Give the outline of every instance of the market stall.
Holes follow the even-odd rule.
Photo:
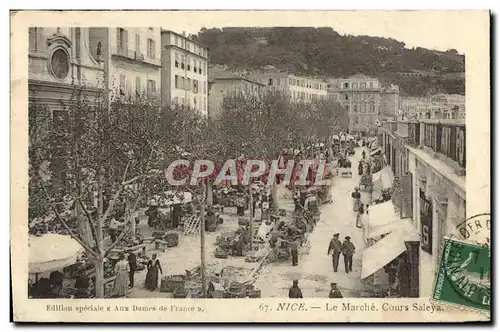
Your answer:
[[[78,242],[68,235],[52,234],[46,234],[39,236],[30,236],[28,240],[29,246],[29,273],[41,273],[59,270],[76,262],[78,255],[82,253],[84,250]]]
[[[390,194],[389,192],[392,186],[394,179],[390,166],[387,166],[378,172],[372,174],[373,189],[372,192],[372,198],[374,202],[384,202],[390,199]]]

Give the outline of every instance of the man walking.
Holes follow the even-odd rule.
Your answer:
[[[129,270],[129,285],[132,289],[134,286],[134,281],[135,273],[137,269],[137,260],[136,255],[134,252],[130,252],[128,256]]]
[[[337,287],[337,283],[331,283],[331,289],[329,294],[329,298],[343,298],[343,296],[339,289]]]
[[[347,273],[352,272],[352,261],[353,255],[355,251],[355,248],[352,242],[350,242],[350,236],[346,236],[342,246],[344,259],[345,271]]]
[[[294,280],[293,282],[293,286],[289,289],[289,298],[303,298],[303,296],[301,290],[298,286],[298,280]]]
[[[332,239],[330,242],[328,249],[328,256],[333,250],[332,256],[332,260],[333,268],[334,272],[337,272],[338,268],[339,260],[340,255],[342,251],[342,244],[339,239],[339,233],[335,233],[337,234],[334,234]]]
[[[295,237],[290,241],[286,241],[290,249],[291,256],[292,260],[292,266],[297,266],[298,264],[298,251],[299,241]]]

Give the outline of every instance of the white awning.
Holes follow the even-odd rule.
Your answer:
[[[372,156],[376,155],[376,154],[381,152],[382,151],[380,147],[376,147],[373,151],[370,152],[370,156]]]
[[[393,183],[394,177],[391,170],[390,166],[387,166],[378,172],[372,174],[372,179],[374,187],[374,191],[376,189],[380,190],[387,189],[391,188]]]
[[[163,193],[164,196],[160,198],[159,206],[168,206],[178,204],[183,204],[190,203],[192,200],[192,193],[188,192],[167,191]]]
[[[411,223],[409,217],[404,219],[400,219],[396,221],[391,222],[387,224],[374,227],[370,228],[367,235],[367,238],[376,238],[376,237],[398,231],[403,241],[419,241],[420,239],[418,232],[415,228]]]
[[[333,137],[331,137],[335,140],[338,140],[339,138],[339,136],[337,135],[333,135]]]
[[[75,240],[70,235],[50,234],[45,234],[41,236],[30,236],[28,240],[29,246],[29,273],[39,273],[50,272],[58,270],[75,263],[79,254],[83,252],[84,248]]]
[[[387,201],[382,203],[369,206],[368,213],[368,219],[369,227],[372,228],[388,224],[401,219],[399,215],[394,211],[394,207],[392,201]]]
[[[405,242],[401,238],[401,234],[398,232],[393,232],[373,245],[365,249],[362,253],[362,260],[361,279],[365,279],[389,263],[395,258],[397,257],[406,250]]]

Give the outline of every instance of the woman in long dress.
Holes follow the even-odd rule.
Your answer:
[[[359,192],[359,188],[357,187],[355,187],[355,190],[351,195],[353,199],[353,210],[354,212],[358,212],[360,205],[360,201],[361,195]]]
[[[146,275],[145,286],[148,290],[153,291],[157,288],[158,282],[158,271],[161,275],[163,273],[162,268],[156,254],[152,254],[152,259],[148,261],[147,268],[148,270]]]
[[[128,294],[129,274],[130,268],[127,260],[126,262],[123,252],[119,256],[119,260],[115,266],[116,277],[114,287],[115,296],[120,297],[127,296]]]

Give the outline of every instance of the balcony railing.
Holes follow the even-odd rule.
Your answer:
[[[465,125],[461,124],[443,123],[421,123],[418,125],[423,126],[423,145],[433,150],[434,152],[442,154],[458,163],[460,167],[465,168],[466,164],[466,130]]]
[[[141,62],[145,60],[144,54],[135,50],[132,50],[122,46],[119,45],[111,49],[111,54],[123,57]]]

